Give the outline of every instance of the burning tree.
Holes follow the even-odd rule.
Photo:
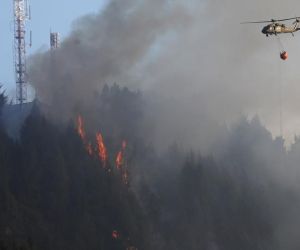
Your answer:
[[[97,148],[98,152],[98,156],[102,163],[105,168],[107,163],[108,157],[107,150],[105,145],[104,142],[102,134],[99,131],[96,135]]]
[[[87,142],[86,136],[86,132],[84,127],[84,123],[83,119],[81,115],[78,115],[77,120],[77,132],[81,139],[87,151],[90,156],[93,154],[92,144],[89,142]]]
[[[117,154],[116,160],[115,161],[117,169],[119,169],[120,170],[124,164],[124,160],[125,152],[127,144],[128,143],[124,140],[122,143],[122,148]]]

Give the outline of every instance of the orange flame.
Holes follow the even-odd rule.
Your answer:
[[[103,138],[101,134],[102,133],[97,133],[96,135],[96,139],[97,143],[98,153],[99,157],[102,162],[105,168],[107,160],[108,159],[107,150],[105,146]]]
[[[77,119],[77,131],[82,140],[85,141],[86,134],[84,129],[83,120],[81,116],[79,115]]]
[[[127,144],[125,140],[122,143],[122,148],[118,153],[116,159],[116,165],[117,169],[121,169],[121,168],[124,163],[124,157],[125,151]]]
[[[121,151],[119,151],[116,158],[116,166],[119,170],[122,166],[123,164],[123,152]]]
[[[112,237],[113,239],[117,239],[121,236],[120,235],[118,231],[114,230],[112,233]]]
[[[90,156],[93,154],[92,144],[91,143],[87,143],[86,138],[86,131],[85,133],[83,118],[79,115],[77,119],[77,131],[84,144],[87,151]]]

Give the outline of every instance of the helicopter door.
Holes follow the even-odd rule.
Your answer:
[[[282,28],[281,26],[276,26],[275,28],[275,32],[281,32]]]

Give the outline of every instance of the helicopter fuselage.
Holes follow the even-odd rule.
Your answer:
[[[285,24],[275,23],[274,24],[270,24],[266,26],[262,29],[262,33],[266,35],[267,36],[271,35],[275,35],[283,33],[289,33],[293,34],[295,32],[300,30],[300,27],[299,29],[298,25],[292,26],[286,26]]]

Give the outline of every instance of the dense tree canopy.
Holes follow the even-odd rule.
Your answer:
[[[102,119],[97,123],[90,121],[101,129],[109,154],[106,167],[96,155],[91,156],[77,131],[76,122],[72,122],[66,127],[60,127],[45,119],[37,103],[23,125],[19,141],[15,141],[5,134],[3,127],[0,127],[0,250],[16,249],[71,250],[95,249],[112,250],[136,248],[144,250],[160,249],[185,250],[203,249],[212,250],[298,249],[296,237],[287,242],[288,223],[300,206],[299,187],[286,185],[280,180],[298,177],[299,139],[287,153],[281,140],[272,138],[269,132],[255,119],[251,121],[244,119],[230,132],[226,140],[221,142],[216,149],[217,154],[213,157],[203,157],[196,153],[187,153],[174,143],[167,152],[158,154],[151,145],[147,145],[135,131],[139,131],[143,115],[142,94],[115,86],[105,87],[102,94],[96,96],[98,102],[97,111]],[[130,182],[125,182],[115,165],[114,158],[123,138],[127,139],[126,161]],[[282,176],[281,159],[291,175]],[[0,94],[0,108],[5,104],[5,96]],[[86,133],[92,136],[95,131],[91,130]],[[298,222],[294,220],[291,224],[296,227]],[[85,115],[87,124],[89,115]]]

